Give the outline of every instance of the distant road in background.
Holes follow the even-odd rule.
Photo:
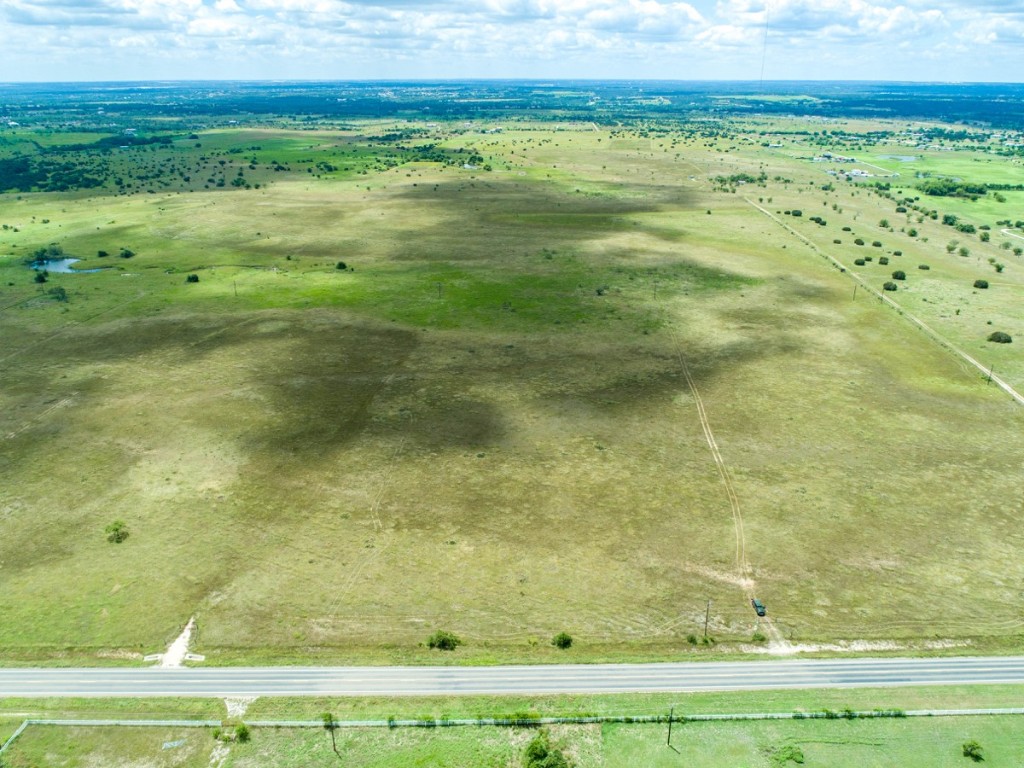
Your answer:
[[[391,667],[129,668],[52,669],[48,668],[0,669],[0,697],[161,697],[294,696],[388,696],[498,694],[585,694],[643,692],[675,692],[932,685],[943,684],[1024,683],[1024,657],[977,657],[973,658],[799,659],[735,662],[641,664],[466,667]]]

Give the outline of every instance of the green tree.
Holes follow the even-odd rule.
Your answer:
[[[563,631],[554,636],[551,642],[556,647],[560,649],[567,649],[571,647],[573,642],[572,637],[567,633]]]
[[[428,648],[449,651],[455,650],[463,642],[457,636],[450,632],[442,630],[438,630],[428,638]]]
[[[129,536],[129,532],[124,522],[120,520],[116,520],[104,528],[107,535],[107,541],[111,543],[123,543]]]
[[[959,255],[965,258],[970,256],[970,250],[966,246],[962,246],[959,250]]]
[[[971,759],[975,762],[979,762],[984,761],[983,748],[976,740],[972,740],[965,742],[962,746],[962,755]]]

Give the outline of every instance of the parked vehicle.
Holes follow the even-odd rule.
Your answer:
[[[755,611],[758,616],[762,617],[766,615],[766,608],[764,604],[758,599],[754,598],[755,599],[750,600]]]

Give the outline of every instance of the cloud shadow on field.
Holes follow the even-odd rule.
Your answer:
[[[413,227],[403,228],[398,224],[392,233],[399,243],[392,258],[412,260],[465,260],[502,258],[509,249],[517,253],[534,252],[544,248],[572,245],[621,233],[637,232],[672,241],[678,240],[678,232],[643,225],[631,220],[631,216],[665,210],[688,210],[696,207],[696,194],[684,187],[651,185],[638,188],[635,195],[588,194],[563,191],[553,183],[545,184],[526,180],[498,181],[476,178],[430,185],[424,184],[399,193],[398,200],[415,206],[423,214]]]

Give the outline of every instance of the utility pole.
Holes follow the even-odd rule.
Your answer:
[[[991,383],[992,379],[992,375],[994,370],[994,364],[990,366],[990,370],[988,374],[988,376],[987,383]]]
[[[671,740],[672,726],[674,711],[674,705],[670,709],[670,714],[668,720],[668,730],[667,745],[671,747]]]
[[[707,638],[709,619],[711,600],[708,598],[706,608],[706,613],[704,627],[704,638]]]
[[[855,300],[858,287],[860,285],[855,283],[855,286],[852,299]]]
[[[442,284],[441,282],[437,282],[436,286],[437,286],[438,296],[439,300],[442,296]]]

